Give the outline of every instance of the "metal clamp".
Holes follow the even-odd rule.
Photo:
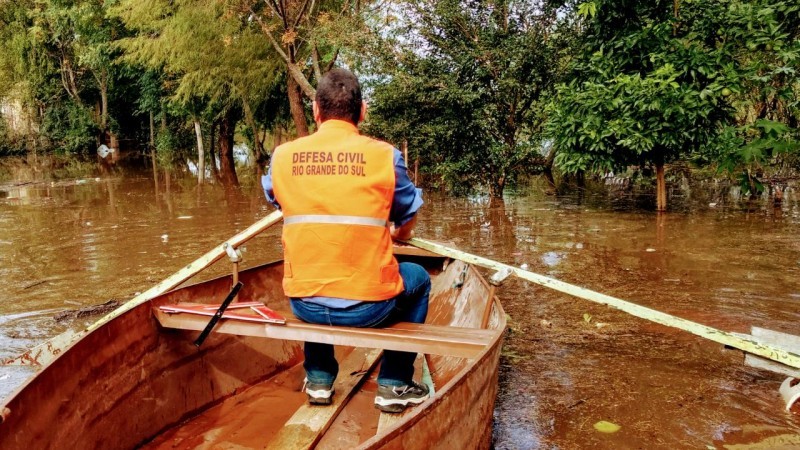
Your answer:
[[[232,245],[231,245],[226,242],[223,245],[227,255],[232,263],[237,263],[241,262],[242,258],[242,253],[240,249],[234,249]]]
[[[499,286],[514,272],[509,268],[505,267],[498,271],[493,274],[489,279],[489,283],[495,286]]]
[[[469,268],[469,265],[465,264],[464,265],[464,266],[458,277],[454,282],[453,286],[451,287],[454,289],[460,288],[464,285]]]

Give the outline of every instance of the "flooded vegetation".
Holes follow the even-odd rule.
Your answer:
[[[316,89],[334,69],[351,68],[361,83],[351,105],[367,100],[369,114],[349,114],[364,133],[389,142],[401,151],[415,185],[427,186],[418,235],[722,330],[747,333],[752,325],[800,336],[799,252],[800,106],[800,3],[774,0],[614,1],[610,0],[465,2],[460,0],[263,2],[0,0],[0,307],[0,359],[13,356],[66,330],[82,329],[107,310],[141,292],[270,211],[257,180],[279,145],[314,132]],[[800,448],[800,415],[785,411],[777,389],[784,377],[743,366],[741,352],[604,307],[512,278],[498,292],[509,315],[492,439],[495,449],[567,448]],[[278,226],[246,244],[244,267],[281,257]],[[8,396],[34,372],[26,367],[0,367],[0,398]],[[312,174],[330,174],[329,161],[310,161]],[[231,269],[222,261],[201,276],[207,279]]]
[[[785,411],[777,388],[785,377],[744,366],[742,353],[611,309],[511,278],[498,291],[511,323],[501,361],[500,390],[494,416],[494,447],[500,449],[561,448],[772,448],[800,446],[800,415]],[[459,248],[727,331],[748,332],[751,325],[799,335],[800,291],[797,287],[800,209],[793,187],[788,187],[778,208],[771,201],[743,204],[728,200],[708,203],[706,197],[664,216],[634,208],[636,201],[587,191],[549,197],[534,186],[498,202],[482,197],[446,197],[428,191],[418,231],[420,237],[456,244]],[[256,187],[244,177],[242,191],[228,192],[216,185],[199,188],[190,174],[139,169],[87,173],[67,180],[44,176],[5,182],[0,190],[0,277],[5,285],[0,296],[0,358],[11,357],[69,328],[80,328],[96,320],[96,315],[62,313],[126,299],[146,289],[271,210]],[[244,266],[281,257],[277,227],[246,244]],[[0,368],[0,397],[6,397],[34,372],[29,368],[5,367]],[[614,433],[603,433],[594,426],[603,420],[621,427]],[[230,269],[222,262],[201,276],[206,279]]]

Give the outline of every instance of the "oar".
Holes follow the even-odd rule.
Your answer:
[[[236,296],[243,285],[242,281],[238,281],[234,286],[228,295],[223,301],[214,315],[198,337],[194,342],[194,345],[199,348],[211,332],[217,323],[222,317],[225,311]]]
[[[405,242],[422,249],[482,267],[495,270],[508,270],[518,277],[549,288],[597,303],[611,306],[640,318],[671,327],[680,329],[727,346],[760,356],[794,368],[800,368],[800,354],[781,348],[746,335],[737,335],[691,321],[584,288],[515,267],[419,238],[413,238]]]
[[[58,355],[83,336],[109,322],[115,318],[154,298],[175,288],[226,255],[226,246],[236,248],[281,220],[283,216],[281,211],[275,211],[214,248],[199,258],[144,292],[138,295],[85,329],[78,332],[70,331],[58,335],[44,343],[29,350],[18,356],[1,361],[3,365],[45,365],[56,359]]]

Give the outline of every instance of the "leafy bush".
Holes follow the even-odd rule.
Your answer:
[[[20,155],[24,154],[26,150],[24,140],[19,136],[15,136],[10,130],[5,120],[0,117],[0,157],[14,155]]]
[[[156,154],[160,165],[171,166],[177,161],[188,156],[190,154],[194,144],[194,134],[187,129],[179,129],[175,130],[168,128],[158,132],[155,140]]]
[[[41,127],[41,136],[50,142],[57,153],[77,154],[86,153],[94,148],[97,144],[98,128],[92,118],[91,111],[87,107],[68,101],[53,105],[46,109]]]

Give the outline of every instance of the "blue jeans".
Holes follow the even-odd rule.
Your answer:
[[[430,277],[426,270],[418,264],[410,263],[399,263],[399,270],[405,289],[393,299],[376,302],[364,302],[348,308],[332,308],[298,299],[291,299],[291,307],[294,315],[305,322],[319,324],[355,327],[379,327],[398,322],[424,323],[427,315],[429,294],[431,286]],[[309,383],[332,385],[338,373],[338,364],[334,356],[334,346],[327,344],[306,342],[304,346],[305,361],[304,366]],[[413,364],[416,357],[415,353],[384,350],[377,383],[384,385],[399,386],[410,384],[414,370]]]

